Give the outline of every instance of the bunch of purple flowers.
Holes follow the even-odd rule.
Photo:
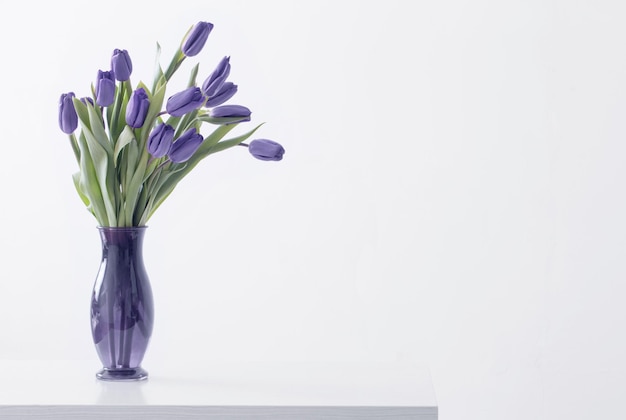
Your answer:
[[[203,159],[209,155],[238,145],[247,147],[251,155],[260,160],[281,161],[285,149],[277,142],[267,139],[255,139],[248,144],[244,143],[262,124],[237,137],[225,139],[228,133],[240,123],[251,121],[251,110],[244,106],[225,103],[237,93],[238,86],[228,80],[231,67],[229,56],[225,56],[199,87],[196,82],[199,65],[194,66],[186,89],[165,98],[167,83],[186,58],[195,56],[201,52],[213,28],[213,24],[201,21],[190,28],[165,71],[158,65],[151,90],[142,81],[133,87],[130,80],[133,68],[128,50],[115,49],[112,55],[110,69],[98,71],[91,96],[77,98],[73,92],[61,94],[59,105],[59,126],[68,136],[80,170],[72,176],[77,192],[89,211],[95,216],[100,226],[143,226],[181,180]],[[201,129],[207,123],[217,127],[209,134],[204,136]]]

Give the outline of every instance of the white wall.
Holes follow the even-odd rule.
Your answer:
[[[2,146],[1,175],[3,233],[0,237],[0,358],[95,358],[88,322],[89,298],[100,256],[96,224],[76,196],[70,178],[76,167],[66,137],[56,125],[59,94],[69,91],[85,96],[98,69],[107,67],[113,48],[128,48],[135,65],[133,81],[151,80],[156,41],[161,42],[165,61],[189,26],[201,19],[216,26],[199,60],[206,76],[223,55],[231,55],[232,79],[241,89],[232,102],[251,107],[254,122],[267,121],[259,135],[282,142],[288,152],[281,163],[255,161],[241,148],[214,155],[186,179],[149,223],[145,256],[155,293],[158,320],[146,364],[163,356],[214,360],[412,360],[430,364],[442,419],[624,419],[626,411],[621,402],[626,382],[625,308],[626,197],[624,191],[626,144],[626,3],[615,0],[477,1],[266,1],[88,2],[59,0],[53,2],[17,3],[0,15]],[[185,83],[189,64],[181,70],[180,83]]]

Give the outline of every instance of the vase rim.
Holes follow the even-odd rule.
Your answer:
[[[130,226],[126,227],[106,226],[97,226],[98,231],[99,230],[120,231],[130,231],[147,229],[148,227],[147,225],[143,225],[141,226]]]

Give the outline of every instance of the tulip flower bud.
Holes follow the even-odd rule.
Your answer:
[[[89,105],[94,106],[94,102],[92,98],[90,97],[84,97],[80,98],[80,101],[86,105],[91,104]]]
[[[132,94],[127,105],[126,114],[126,123],[133,128],[139,128],[143,126],[150,104],[148,96],[146,92],[143,88],[137,88]]]
[[[161,123],[155,128],[149,136],[147,143],[147,149],[150,154],[156,158],[159,158],[167,155],[171,148],[175,131],[173,127],[165,123]]]
[[[222,104],[232,97],[237,92],[238,86],[230,82],[225,82],[207,101],[204,106],[208,108],[217,106]]]
[[[110,105],[114,102],[115,92],[115,81],[114,77],[113,72],[109,71],[103,71],[99,70],[97,76],[95,88],[96,98],[96,103],[102,107],[106,107]]]
[[[197,55],[201,51],[204,46],[209,35],[212,30],[214,25],[208,22],[198,22],[191,30],[185,39],[182,46],[181,50],[185,56],[190,57]]]
[[[213,96],[226,80],[230,73],[230,65],[229,61],[230,57],[226,55],[220,62],[216,68],[208,78],[204,82],[202,88],[203,92],[209,97]]]
[[[78,125],[78,118],[75,107],[74,108],[73,98],[76,95],[72,92],[61,94],[59,105],[59,125],[61,129],[64,133],[69,134],[73,133],[76,129]]]
[[[170,160],[175,163],[181,163],[187,161],[198,149],[204,140],[201,134],[197,133],[195,126],[184,133],[173,143],[168,155]]]
[[[132,72],[132,62],[128,53],[126,50],[115,49],[112,56],[111,61],[111,67],[115,77],[119,81],[124,81],[129,80],[130,76]]]
[[[179,117],[189,112],[202,107],[205,101],[205,97],[200,88],[193,86],[175,94],[168,99],[166,106],[166,111],[173,116]]]
[[[255,158],[266,161],[278,161],[282,160],[285,151],[282,145],[274,141],[266,139],[258,139],[251,141],[248,147],[248,150]]]
[[[246,107],[239,105],[223,105],[211,109],[209,112],[209,115],[214,118],[238,118],[238,120],[228,122],[231,123],[229,124],[242,122],[246,121],[250,121],[251,111]]]

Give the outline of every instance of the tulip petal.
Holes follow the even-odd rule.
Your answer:
[[[115,49],[111,59],[111,67],[115,77],[119,81],[124,81],[129,80],[130,76],[132,72],[132,62],[128,53],[126,50]]]
[[[216,94],[218,90],[226,80],[230,73],[230,62],[229,64],[230,57],[226,55],[220,62],[216,68],[208,78],[204,81],[202,89],[205,94],[210,97]]]
[[[214,25],[208,22],[198,22],[192,29],[189,33],[182,45],[181,50],[185,56],[190,57],[197,55],[203,48]]]
[[[99,70],[98,73],[95,86],[96,102],[99,106],[105,107],[110,106],[114,102],[115,94],[115,81],[114,76],[112,71],[103,71]]]
[[[187,161],[198,150],[204,139],[199,133],[197,133],[195,128],[191,128],[181,135],[172,145],[168,155],[171,161],[175,163],[181,163]]]
[[[209,112],[209,116],[215,118],[237,118],[235,122],[239,122],[250,121],[251,111],[247,107],[239,105],[223,105],[211,109]],[[232,119],[229,123],[233,123]]]
[[[204,106],[208,108],[215,107],[220,105],[224,103],[233,96],[234,96],[238,89],[237,85],[236,85],[231,82],[226,82],[208,99]]]
[[[201,107],[205,101],[205,97],[199,87],[191,87],[186,89],[171,96],[166,103],[166,110],[170,115],[178,117]]]
[[[61,129],[64,133],[69,134],[73,133],[76,129],[78,125],[78,117],[73,101],[73,97],[76,95],[72,92],[61,95],[59,103],[59,125]]]
[[[148,96],[146,92],[143,88],[139,88],[134,91],[129,100],[126,111],[126,123],[133,128],[139,128],[143,126],[150,104]]]
[[[257,139],[252,141],[251,141],[248,147],[249,152],[256,158],[260,160],[269,161],[278,161],[282,160],[285,151],[282,145],[274,141],[266,139]]]
[[[162,157],[168,154],[171,148],[175,131],[173,127],[165,123],[161,123],[153,130],[148,139],[147,148],[149,153],[156,158]]]

